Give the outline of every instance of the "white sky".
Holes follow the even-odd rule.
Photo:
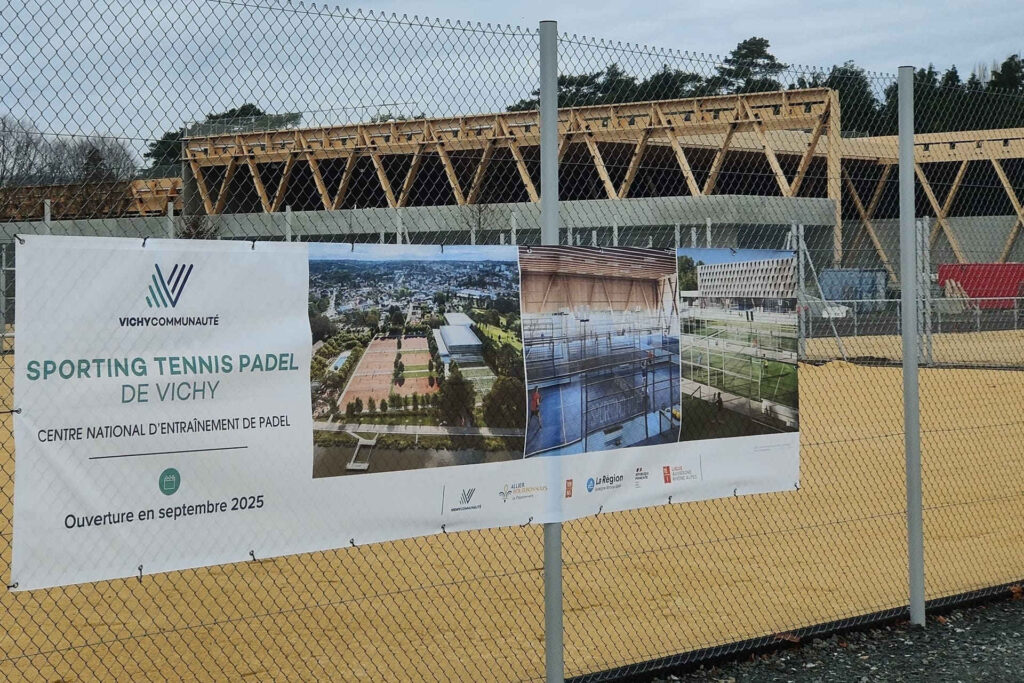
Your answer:
[[[164,131],[248,101],[272,112],[303,111],[306,125],[359,121],[380,113],[443,116],[498,111],[530,94],[538,81],[535,33],[513,35],[476,30],[476,24],[445,25],[345,18],[323,12],[280,0],[238,0],[251,6],[206,0],[22,0],[0,3],[0,113],[33,122],[40,131],[55,134],[102,134],[126,138],[137,154]],[[561,33],[609,39],[606,44],[588,40],[563,44],[560,59],[563,72],[597,71],[613,61],[640,77],[668,65],[708,74],[714,71],[715,57],[692,57],[673,51],[725,55],[739,41],[753,35],[769,38],[775,56],[789,64],[825,67],[851,59],[867,69],[893,74],[900,64],[958,66],[964,76],[979,62],[990,63],[1024,49],[1024,2],[1016,0],[921,2],[796,0],[644,3],[602,0],[487,2],[463,0],[366,0],[363,10],[498,24],[513,23],[533,32],[541,19],[558,19]],[[659,49],[634,49],[613,41],[634,42]],[[876,80],[879,90],[890,81]]]

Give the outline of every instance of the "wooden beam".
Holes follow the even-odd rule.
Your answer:
[[[317,191],[321,199],[322,206],[326,210],[330,210],[332,206],[330,195],[325,183],[318,161],[313,154],[307,152],[306,159],[311,171]]]
[[[461,206],[466,204],[466,200],[460,185],[456,172],[445,148],[443,142],[438,142],[436,148],[440,159],[444,168],[457,204]]]
[[[414,154],[401,189],[398,201],[398,207],[404,207],[408,205],[412,187],[422,162],[423,154],[423,147],[422,145],[417,148]]]
[[[228,196],[228,190],[234,174],[238,166],[236,159],[232,158],[227,167],[219,190],[216,205],[215,203],[213,214],[218,215],[222,213],[225,209]]]
[[[826,163],[827,197],[833,201],[834,207],[833,248],[833,266],[838,267],[842,266],[843,250],[842,238],[841,161],[841,140],[840,107],[838,92],[831,89],[828,94],[828,136],[826,148]]]
[[[958,263],[964,263],[965,259],[959,244],[951,228],[946,219],[946,216],[936,197],[920,164],[915,162],[915,171],[927,198],[933,209],[936,214],[936,220],[945,234],[953,251]]]
[[[884,190],[885,185],[895,165],[889,164],[884,164],[882,173],[877,181],[871,198],[866,208],[866,214],[869,219],[873,219]],[[855,252],[859,247],[862,233],[858,232],[851,242],[850,249]]]
[[[332,209],[337,211],[341,207],[348,189],[359,154],[354,152],[348,156],[341,178],[340,177],[339,186],[332,204]]]
[[[247,165],[249,169],[256,189],[260,199],[263,210],[268,214],[271,210],[271,202],[266,192],[266,190],[260,176],[258,168],[253,156],[251,154],[246,157]]]
[[[999,263],[1005,263],[1010,255],[1021,226],[1024,222],[1024,209],[1011,184],[1001,164],[998,159],[992,158],[990,160],[1017,215],[1017,218],[1009,234],[1006,242],[999,258]]]
[[[895,271],[871,222],[871,217],[863,205],[854,185],[851,179],[847,173],[843,170],[843,178],[852,199],[864,225],[865,230],[869,236],[877,253],[881,260],[893,284],[898,286],[899,280]]]
[[[957,173],[942,205],[942,214],[943,218],[948,217],[952,206],[953,201],[964,177],[969,161],[965,160],[959,165]],[[940,224],[937,220],[936,223],[932,228],[929,239],[929,247],[934,246],[940,230]]]
[[[476,204],[480,196],[483,186],[483,182],[487,168],[492,157],[496,144],[493,138],[485,145],[480,161],[477,166],[471,185],[470,191],[467,197],[467,204]]]
[[[213,214],[214,207],[201,169],[194,159],[190,157],[189,160],[191,169],[196,182],[196,185],[202,200],[206,214],[209,215]]]
[[[701,194],[708,195],[712,193],[714,189],[723,163],[736,127],[735,125],[731,125],[725,137],[721,146],[716,153],[709,171],[703,190]]]
[[[742,105],[742,109],[746,111],[747,116],[754,122],[754,131],[762,147],[764,153],[769,164],[772,169],[783,197],[790,197],[790,185],[772,148],[765,133],[763,125],[748,105],[745,100],[741,100]]]
[[[365,130],[363,130],[363,137],[364,143],[368,149],[372,161],[380,184],[384,192],[389,208],[397,208],[397,200],[393,191],[382,160],[380,152],[375,144]]]
[[[796,197],[808,170],[815,153],[818,142],[827,122],[827,117],[822,115],[812,131],[811,137],[808,143],[807,149],[801,158],[796,174],[793,181],[790,185],[790,192],[788,196]]]
[[[634,149],[630,163],[617,195],[619,199],[626,198],[640,165],[650,137],[651,130],[647,129],[644,133]]]
[[[617,199],[617,192],[613,183],[611,180],[596,141],[594,140],[593,136],[587,128],[585,121],[578,119],[576,124],[579,131],[584,137],[584,141],[594,163],[605,190],[608,199]],[[578,116],[574,111],[571,115]]]
[[[506,121],[502,118],[500,121],[504,133],[508,140],[508,146],[512,155],[515,160],[520,176],[531,202],[539,202],[539,196],[528,170],[516,139]]]
[[[277,212],[280,208],[283,202],[290,176],[295,164],[297,154],[292,154],[285,164],[271,208],[271,212]]]
[[[702,194],[700,187],[697,182],[694,174],[683,149],[678,139],[678,134],[675,127],[670,120],[664,113],[659,105],[655,104],[653,108],[660,120],[662,125],[668,128],[669,136],[669,140],[674,152],[677,161],[683,174],[690,192],[694,196],[698,196]]]

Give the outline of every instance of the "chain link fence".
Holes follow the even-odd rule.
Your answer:
[[[558,40],[560,243],[568,245],[796,250],[800,267],[801,487],[793,492],[656,507],[577,520],[563,525],[566,676],[593,680],[640,673],[906,613],[908,579],[901,381],[900,281],[915,276],[921,295],[921,395],[927,595],[935,604],[1001,588],[1022,578],[1024,485],[1013,444],[1024,438],[1020,398],[1024,393],[1024,242],[1018,235],[1024,222],[1024,95],[922,69],[915,84],[917,203],[921,272],[900,273],[895,77],[862,71],[851,63],[822,69],[783,64],[755,37],[724,58],[562,34]],[[534,29],[356,12],[297,2],[152,2],[30,3],[2,8],[0,109],[0,310],[3,315],[2,404],[13,410],[14,240],[24,234],[436,244],[540,244],[539,33]],[[0,671],[9,679],[312,678],[390,680],[535,680],[543,677],[543,553],[541,528],[528,526],[443,535],[46,591],[1,595]],[[15,449],[6,415],[0,476],[0,564],[9,567]]]

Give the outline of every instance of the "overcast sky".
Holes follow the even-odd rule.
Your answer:
[[[788,64],[825,67],[851,59],[863,67],[893,75],[900,63],[958,65],[965,76],[978,62],[990,63],[1024,49],[1024,1],[969,2],[797,1],[642,2],[619,0],[484,2],[477,0],[365,0],[360,8],[385,13],[359,17],[334,4],[328,13],[318,6],[274,0],[21,0],[0,2],[0,115],[11,115],[53,135],[101,134],[124,137],[137,155],[162,132],[249,101],[270,112],[302,112],[306,126],[363,121],[376,114],[450,116],[498,111],[529,95],[538,82],[536,25],[540,19],[556,19],[561,32],[589,37],[560,44],[560,65],[565,73],[593,72],[615,61],[640,78],[663,66],[713,74],[716,60],[679,52],[725,55],[741,40],[754,35],[769,38],[775,56]],[[519,26],[528,32],[476,30],[475,25],[391,20],[390,13]],[[650,46],[639,49],[617,45],[618,40]],[[881,77],[874,82],[878,93],[890,81]],[[784,85],[793,81],[799,70],[783,75]]]
[[[476,0],[390,0],[364,3],[364,7],[397,12],[533,26],[542,19],[558,20],[560,31],[683,50],[724,55],[741,40],[754,35],[769,38],[774,53],[785,63],[824,67],[851,59],[868,70],[894,73],[900,64],[925,65],[931,62],[943,68],[955,63],[963,74],[971,70],[977,62],[987,63],[1024,50],[1024,3],[1019,0],[906,0],[898,3],[885,0],[741,0],[642,2],[626,0],[520,0],[516,2],[480,2]]]

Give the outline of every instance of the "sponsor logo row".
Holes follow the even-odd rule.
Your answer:
[[[505,504],[532,499],[548,492],[547,485],[518,481],[507,483],[496,491],[496,499],[481,492],[477,487],[463,488],[453,503],[447,508],[448,512],[457,513],[480,510],[490,501]],[[592,493],[618,490],[627,485],[627,476],[621,473],[606,472],[582,479],[568,478],[564,480],[564,499]],[[697,480],[700,476],[693,470],[681,465],[662,465],[660,481],[663,485]],[[633,488],[639,489],[657,483],[658,479],[647,467],[636,466],[629,479]]]

